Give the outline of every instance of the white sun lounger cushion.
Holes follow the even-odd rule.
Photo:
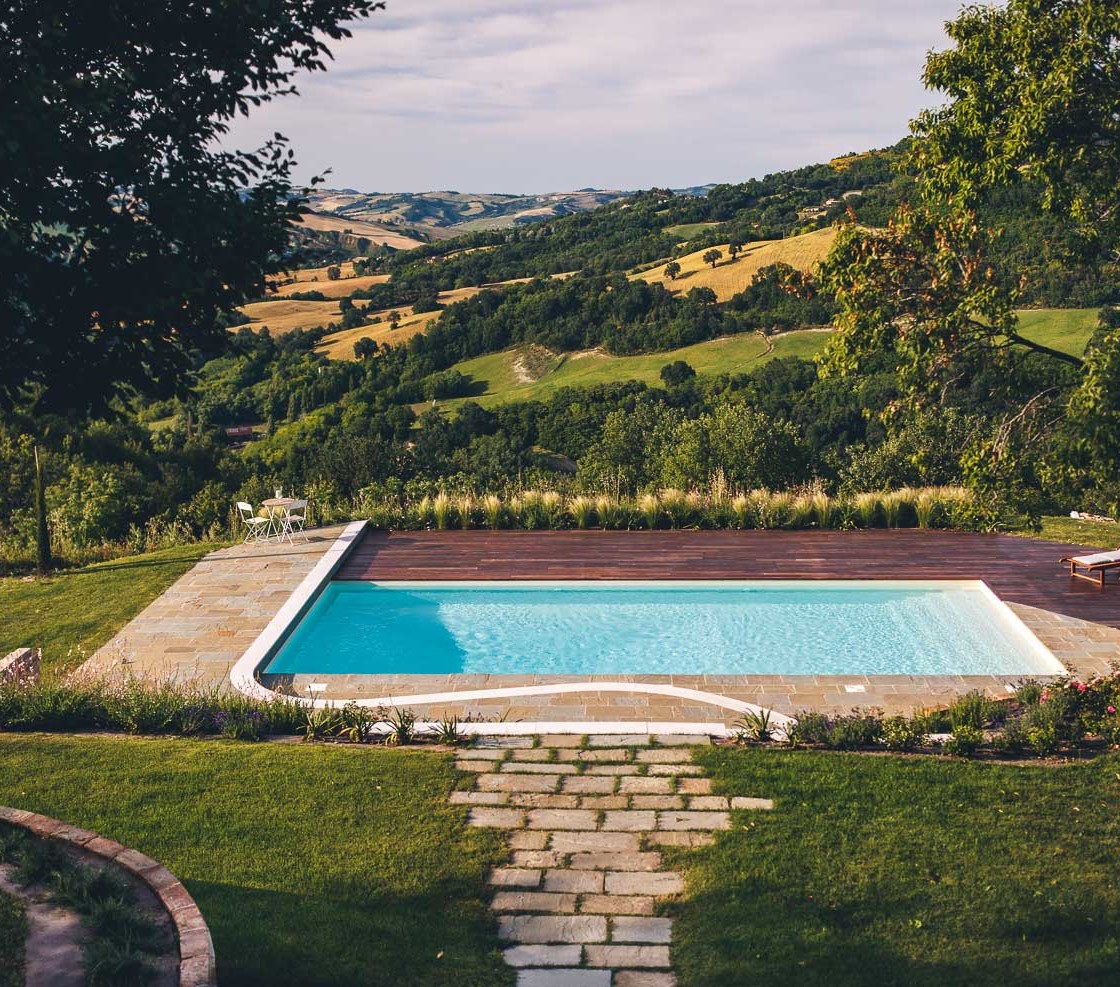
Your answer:
[[[1071,558],[1070,561],[1083,566],[1091,566],[1116,562],[1120,562],[1120,551],[1114,551],[1112,552],[1105,552]]]

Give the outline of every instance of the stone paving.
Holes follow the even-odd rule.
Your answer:
[[[229,671],[343,530],[341,525],[308,531],[308,541],[291,544],[271,542],[238,545],[209,554],[154,601],[84,664],[79,673],[101,674],[126,669],[137,676],[219,684],[227,683]]]
[[[708,736],[664,736],[653,746],[648,735],[579,737],[564,736],[481,738],[459,753],[456,767],[475,776],[469,789],[452,792],[452,803],[468,806],[468,824],[508,831],[509,859],[488,876],[506,962],[518,970],[518,987],[671,987],[676,984],[671,962],[672,919],[661,914],[662,903],[685,890],[680,874],[663,868],[661,848],[711,845],[714,833],[732,827],[733,811],[772,809],[772,801],[762,797],[714,795],[701,767],[693,762],[691,746],[710,743]]]

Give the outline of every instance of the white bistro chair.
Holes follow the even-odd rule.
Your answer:
[[[307,499],[295,500],[287,506],[280,520],[280,536],[288,538],[289,542],[294,543],[293,534],[299,533],[305,542],[309,540],[303,530],[306,523],[308,503]]]
[[[270,523],[270,518],[257,516],[251,504],[244,502],[237,502],[237,507],[240,513],[241,518],[247,529],[243,544],[252,541],[258,541],[268,536]]]

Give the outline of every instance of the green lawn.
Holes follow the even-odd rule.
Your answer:
[[[1068,517],[1050,516],[1042,518],[1040,531],[1020,530],[1012,532],[1016,535],[1102,548],[1115,549],[1120,545],[1120,526],[1107,523],[1076,520]]]
[[[39,645],[43,650],[44,666],[57,671],[69,670],[107,641],[127,622],[195,564],[197,560],[217,546],[210,544],[194,544],[95,564],[79,569],[64,571],[45,579],[0,578],[0,656],[20,646]]]
[[[678,855],[690,888],[673,934],[682,987],[725,987],[730,984],[891,985],[1115,984],[1120,966],[1120,871],[1115,854],[1120,843],[1120,757],[1064,767],[988,765],[930,758],[712,749],[701,756],[719,789],[775,798],[775,812],[752,814],[709,850]]]
[[[41,812],[95,830],[157,858],[182,879],[209,921],[222,985],[345,987],[360,985],[500,987],[514,980],[502,963],[483,900],[485,871],[500,853],[496,834],[464,827],[464,810],[446,804],[455,777],[449,756],[431,752],[205,741],[0,736],[0,802]]]
[[[679,241],[686,241],[709,229],[719,226],[719,222],[706,221],[686,224],[680,224],[667,227],[663,230],[665,234],[676,237]]]
[[[24,945],[27,932],[25,910],[20,900],[0,890],[0,987],[24,987]]]
[[[1095,308],[1079,309],[1052,309],[1020,310],[1018,314],[1021,334],[1034,341],[1076,356],[1081,356],[1097,326],[1099,309]]]

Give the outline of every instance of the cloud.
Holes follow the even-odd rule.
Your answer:
[[[292,139],[305,176],[331,167],[330,184],[384,192],[455,188],[476,191],[553,191],[588,186],[630,188],[736,180],[897,141],[918,109],[937,101],[919,82],[925,53],[946,43],[941,25],[957,11],[958,0],[691,0],[687,4],[665,0],[390,0],[387,9],[355,27],[353,39],[335,44],[335,59],[328,71],[300,80],[301,96],[277,100],[234,129],[234,143],[250,147],[279,129]]]

